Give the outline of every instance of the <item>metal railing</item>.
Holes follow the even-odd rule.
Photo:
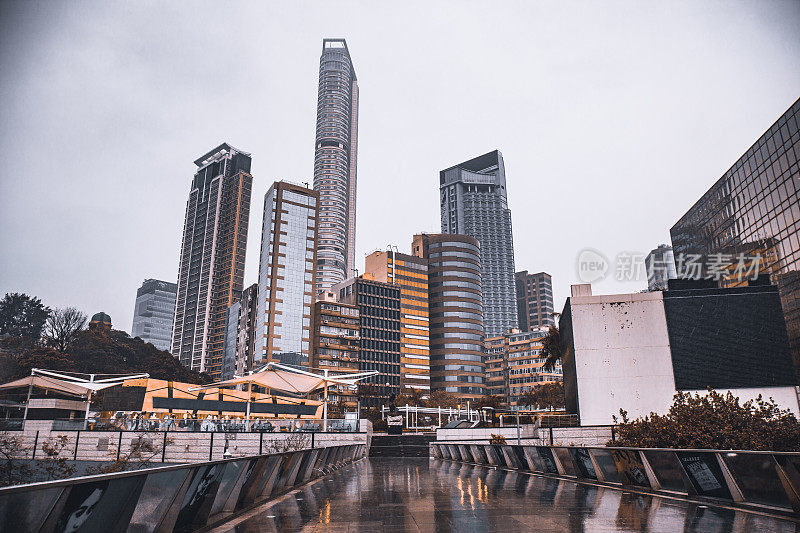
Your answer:
[[[800,516],[800,453],[791,452],[601,447],[550,446],[544,445],[477,444],[452,441],[430,443],[431,457],[547,474],[649,491],[676,493],[697,498],[703,498]]]
[[[366,445],[357,444],[312,449],[187,465],[172,466],[14,486],[0,489],[0,531],[31,532],[80,531],[189,531],[220,523],[240,512],[318,476],[323,475],[363,457]]]
[[[324,421],[320,419],[215,419],[210,417],[194,418],[167,418],[133,417],[131,418],[93,419],[55,419],[51,421],[12,419],[0,420],[0,431],[16,431],[23,430],[26,424],[40,429],[42,423],[52,422],[49,429],[56,431],[80,430],[101,431],[136,431],[157,432],[161,431],[220,432],[323,432]],[[353,433],[361,431],[361,422],[355,419],[328,419],[326,432]]]

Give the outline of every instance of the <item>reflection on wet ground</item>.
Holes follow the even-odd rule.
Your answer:
[[[306,531],[364,532],[369,531],[421,531],[425,532],[466,531],[543,531],[596,532],[601,531],[672,532],[732,532],[760,531],[800,533],[800,525],[790,520],[670,499],[636,494],[574,482],[425,458],[375,458],[360,461],[256,509],[234,525],[228,525],[215,529],[215,533]]]

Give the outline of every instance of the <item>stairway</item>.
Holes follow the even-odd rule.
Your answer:
[[[429,457],[429,448],[428,444],[436,439],[434,434],[381,435],[380,435],[373,434],[369,454],[370,457]]]

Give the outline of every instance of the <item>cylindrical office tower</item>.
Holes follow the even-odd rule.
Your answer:
[[[324,39],[322,54],[320,60],[314,170],[314,190],[319,192],[320,200],[318,238],[318,250],[316,283],[318,291],[329,289],[332,285],[350,277],[355,266],[356,176],[358,112],[358,84],[345,39]]]
[[[457,234],[415,235],[412,245],[413,254],[425,258],[428,266],[430,370],[431,391],[441,390],[458,395],[465,400],[479,398],[485,394],[485,369],[483,343],[484,332],[480,245],[476,238]]]

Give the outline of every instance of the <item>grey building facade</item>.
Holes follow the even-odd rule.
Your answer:
[[[323,291],[350,277],[355,264],[356,194],[358,133],[358,112],[359,90],[356,76],[345,39],[324,39],[322,53],[320,58],[313,189],[319,193],[320,205],[319,245],[316,284],[318,291]]]
[[[647,255],[645,262],[647,272],[648,286],[648,291],[667,290],[668,280],[677,278],[674,257],[673,248],[665,244],[661,244]]]
[[[530,274],[526,271],[522,271],[515,274],[517,306],[519,329],[525,332],[541,327],[549,327],[555,325],[552,280],[551,276],[545,272]]]
[[[228,309],[226,322],[225,349],[222,367],[222,379],[229,379],[235,376],[243,376],[246,371],[254,370],[255,336],[258,329],[256,325],[258,284],[253,284],[244,290],[241,298]]]
[[[177,289],[177,284],[154,279],[146,279],[137,291],[131,334],[132,337],[140,337],[143,341],[151,343],[160,350],[169,351],[171,342]]]
[[[412,243],[412,254],[424,259],[428,267],[428,287],[430,382],[431,391],[442,391],[455,394],[462,400],[477,400],[486,394],[486,372],[484,348],[484,309],[482,295],[480,244],[476,238],[464,235],[450,234],[419,234],[414,236]]]
[[[511,214],[507,201],[505,169],[502,154],[496,150],[444,170],[440,171],[440,200],[442,233],[468,235],[476,238],[480,242],[483,288],[483,317],[486,336],[496,336],[518,326],[516,299],[513,239]]]

